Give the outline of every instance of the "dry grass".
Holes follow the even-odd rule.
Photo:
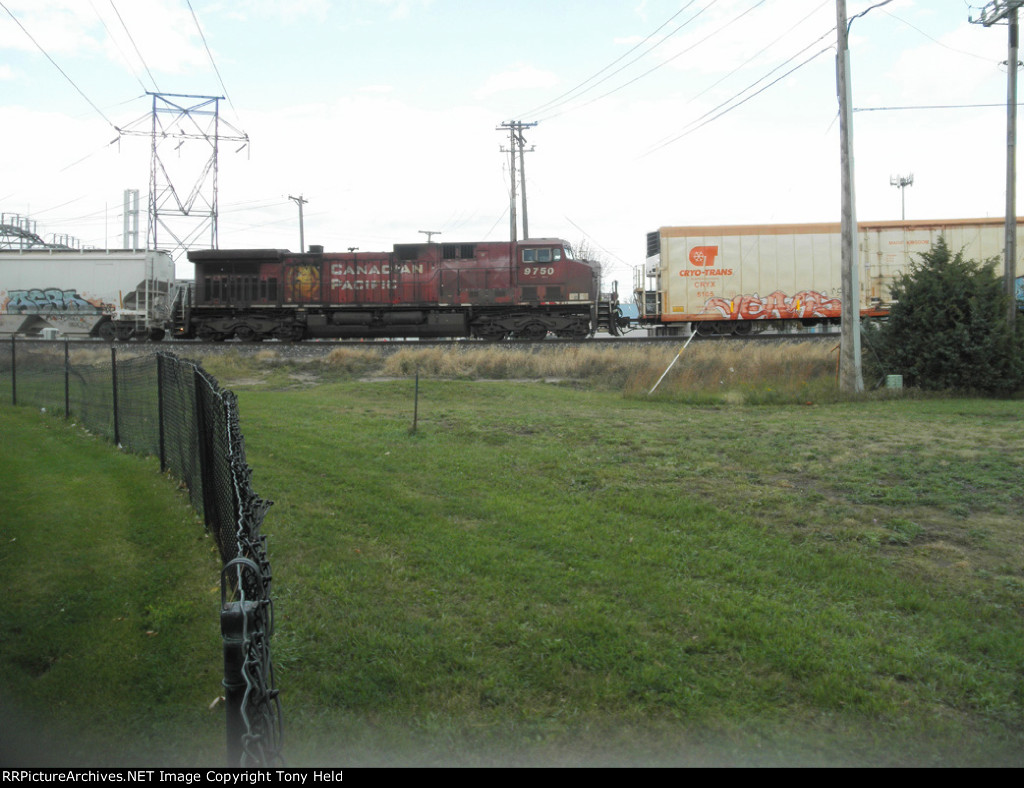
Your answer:
[[[704,343],[686,348],[681,354],[676,346],[599,347],[553,346],[529,350],[496,346],[462,349],[437,347],[402,350],[382,360],[380,375],[391,377],[409,376],[417,372],[431,378],[534,379],[582,382],[620,390],[629,395],[647,395],[678,354],[679,358],[658,388],[658,397],[708,397],[730,403],[774,401],[807,395],[819,398],[835,388],[836,355],[827,343],[805,342],[785,345],[767,345],[763,343]]]
[[[531,380],[576,384],[621,391],[626,396],[647,396],[678,354],[679,358],[657,388],[656,397],[714,404],[751,404],[834,399],[837,355],[830,343],[807,341],[777,345],[755,342],[708,342],[692,344],[680,353],[680,345],[572,345],[552,344],[527,347],[497,344],[457,343],[397,349],[375,345],[335,348],[321,359],[293,359],[280,350],[265,348],[253,355],[219,354],[206,359],[208,369],[226,385],[264,383],[273,385],[290,379],[289,374],[300,368],[303,376],[329,380],[357,378],[404,378],[418,374],[425,378],[457,380]]]

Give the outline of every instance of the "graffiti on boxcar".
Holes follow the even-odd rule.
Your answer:
[[[841,299],[829,296],[825,293],[806,290],[791,297],[778,290],[765,298],[756,294],[740,296],[730,299],[719,297],[709,299],[705,304],[701,314],[714,314],[724,319],[739,320],[758,320],[824,318],[839,317],[841,312]]]
[[[46,314],[59,313],[102,314],[102,308],[81,297],[75,289],[46,288],[40,289],[12,290],[8,292],[8,298],[1,311],[8,314]]]

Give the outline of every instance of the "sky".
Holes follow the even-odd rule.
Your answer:
[[[218,247],[300,249],[299,196],[302,204],[304,241],[332,251],[379,251],[428,238],[443,242],[503,241],[509,239],[509,139],[498,127],[513,120],[527,123],[526,185],[530,236],[561,238],[588,249],[626,293],[644,261],[646,234],[663,226],[839,222],[841,201],[834,0],[98,0],[0,0],[0,211],[34,218],[40,236],[73,235],[83,247],[122,247],[124,190],[141,191],[144,224],[150,177],[152,93],[220,98],[221,135],[249,140],[222,142],[218,161]],[[849,0],[857,218],[878,221],[907,219],[951,219],[1003,216],[1006,202],[1007,27],[972,24],[981,10],[960,0]],[[178,150],[161,142],[160,161],[183,196],[196,184],[210,148],[191,139]],[[913,174],[913,185],[900,190],[890,180]],[[180,260],[178,276],[191,277],[191,266]]]

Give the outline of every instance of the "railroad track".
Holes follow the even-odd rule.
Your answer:
[[[298,342],[264,341],[257,342],[190,340],[167,339],[160,342],[144,342],[134,341],[110,343],[96,338],[70,339],[74,345],[92,345],[131,349],[149,348],[155,351],[162,349],[177,353],[186,353],[201,348],[203,352],[216,351],[236,351],[255,353],[264,350],[288,350],[290,355],[313,356],[339,348],[361,348],[394,349],[409,347],[492,347],[541,349],[545,347],[573,346],[632,347],[640,345],[675,345],[688,342],[689,336],[648,337],[628,335],[624,337],[599,336],[580,340],[554,339],[527,341],[507,340],[499,342],[489,342],[473,339],[433,340],[310,340]],[[840,332],[816,333],[766,333],[745,336],[731,335],[694,336],[693,342],[737,342],[779,344],[801,342],[839,341]],[[27,342],[47,344],[64,344],[64,339],[49,340],[33,338],[18,338],[17,342]]]

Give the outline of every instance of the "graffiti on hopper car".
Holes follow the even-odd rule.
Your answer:
[[[2,311],[7,314],[44,314],[59,313],[100,314],[103,310],[80,296],[75,289],[46,288],[40,289],[12,290],[8,292],[8,299]]]
[[[785,319],[829,318],[839,317],[841,312],[841,302],[839,298],[831,297],[825,293],[806,290],[789,297],[781,291],[777,291],[764,298],[756,294],[739,296],[730,299],[721,297],[710,298],[705,304],[701,314],[712,314],[724,319],[764,320]]]

